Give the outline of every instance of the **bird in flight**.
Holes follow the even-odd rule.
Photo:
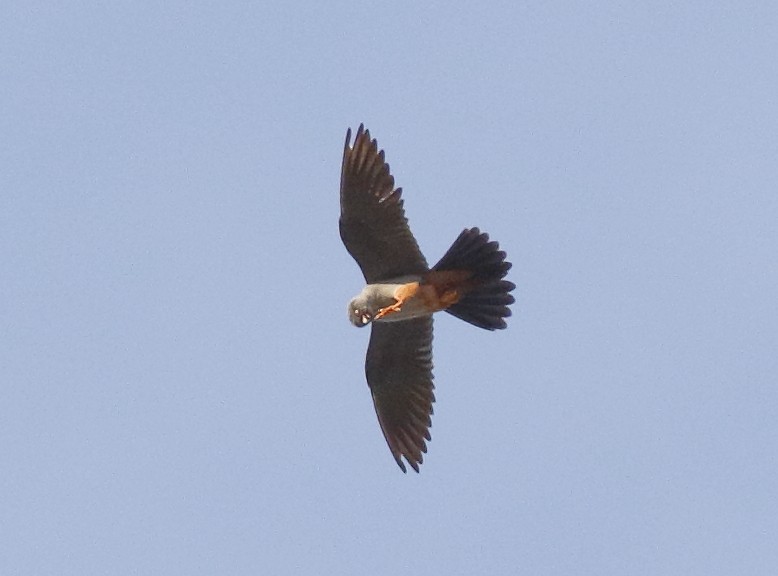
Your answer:
[[[434,402],[432,364],[433,313],[443,310],[471,324],[487,330],[504,329],[514,298],[510,293],[516,286],[504,278],[511,266],[497,244],[477,228],[464,229],[437,264],[430,268],[410,230],[404,212],[401,188],[395,188],[389,165],[369,132],[361,124],[351,146],[351,129],[347,131],[341,172],[339,229],[342,241],[363,272],[367,286],[348,304],[348,318],[357,327],[373,324],[364,368],[379,422],[390,451],[401,469],[406,472],[405,460],[417,472],[427,450]]]

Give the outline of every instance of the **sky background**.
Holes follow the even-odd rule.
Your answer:
[[[775,2],[393,2],[32,2],[0,5],[0,573],[7,575],[235,574],[452,575],[494,574],[775,575],[778,569],[778,6]],[[364,279],[338,238],[338,189],[344,132],[364,122],[378,140],[405,195],[411,227],[429,260],[435,262],[464,227],[480,226],[508,251],[517,298],[508,331],[488,333],[444,314],[436,320],[434,437],[420,474],[401,474],[384,443],[363,374],[368,332],[351,327],[344,308]]]

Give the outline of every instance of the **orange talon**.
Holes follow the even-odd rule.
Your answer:
[[[398,300],[398,301],[388,307],[382,308],[375,314],[374,320],[380,319],[389,314],[401,311],[403,302]]]

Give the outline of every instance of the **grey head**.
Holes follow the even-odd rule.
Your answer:
[[[363,291],[349,302],[348,307],[348,317],[352,324],[357,327],[363,327],[369,324],[373,319],[375,313],[369,303],[367,294]]]

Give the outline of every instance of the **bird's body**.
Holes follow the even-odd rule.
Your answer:
[[[424,275],[407,276],[380,283],[367,284],[360,293],[349,304],[350,319],[357,319],[356,325],[369,323],[365,320],[371,318],[377,322],[395,322],[429,315],[435,312],[444,310],[458,301],[465,292],[466,284],[470,274],[464,271],[431,271]],[[367,311],[368,315],[361,315],[362,311]]]
[[[430,269],[409,229],[402,205],[401,189],[396,189],[383,153],[361,124],[356,136],[354,146],[350,148],[351,130],[347,132],[341,178],[341,204],[340,233],[345,245],[362,269],[367,285],[348,305],[349,320],[358,328],[373,323],[365,368],[378,419],[390,450],[401,469],[406,470],[402,457],[418,472],[426,449],[434,399],[431,351],[433,313],[444,310],[474,325],[488,330],[503,329],[514,299],[510,293],[516,286],[503,278],[511,266],[497,244],[477,228],[465,229],[438,263]]]
[[[350,317],[363,324],[367,324],[371,321],[382,322],[399,321],[430,314],[424,305],[420,293],[420,286],[421,276],[412,276],[394,279],[390,279],[385,282],[366,285],[360,293],[349,304]],[[406,305],[394,313],[376,317],[380,312],[396,305],[399,300],[407,300]]]

